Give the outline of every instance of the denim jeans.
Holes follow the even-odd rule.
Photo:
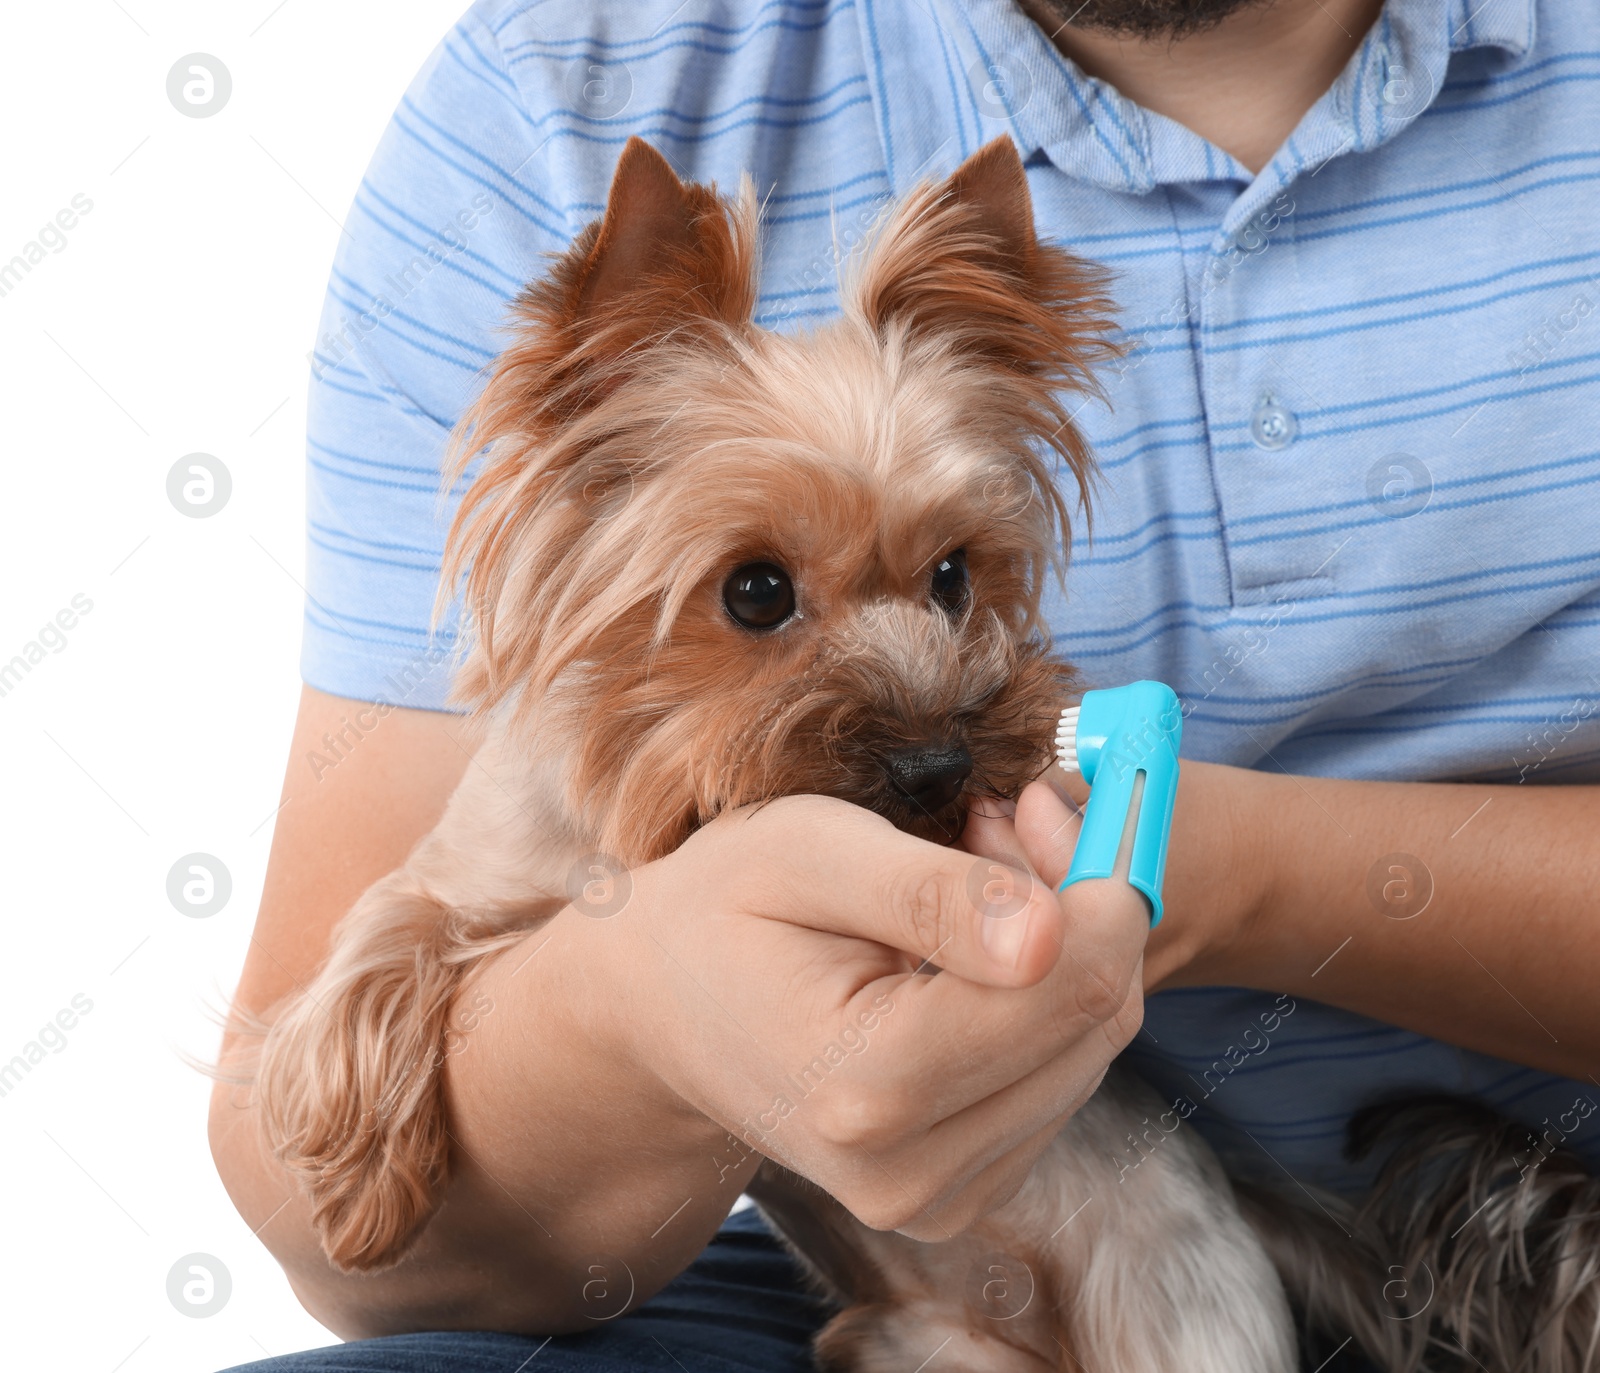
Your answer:
[[[621,1373],[642,1370],[682,1373],[812,1373],[808,1341],[832,1311],[828,1304],[807,1289],[799,1269],[753,1208],[731,1215],[711,1244],[687,1270],[635,1312],[583,1334],[551,1338],[475,1332],[431,1332],[359,1341],[239,1366],[227,1373],[520,1373]]]
[[[644,1373],[811,1373],[809,1339],[832,1312],[827,1302],[808,1291],[798,1268],[753,1209],[731,1215],[711,1244],[687,1270],[637,1311],[586,1334],[549,1338],[477,1332],[430,1332],[359,1341],[238,1366],[225,1373]],[[1305,1349],[1303,1367],[1321,1373],[1365,1373],[1371,1367],[1347,1345],[1336,1351],[1337,1341],[1314,1341]]]

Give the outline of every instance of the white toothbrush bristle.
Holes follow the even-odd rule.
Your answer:
[[[1056,736],[1056,746],[1060,766],[1069,773],[1079,772],[1076,745],[1076,733],[1080,707],[1073,706],[1065,709],[1062,714]]]

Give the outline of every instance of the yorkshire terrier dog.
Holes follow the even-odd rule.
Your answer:
[[[1064,555],[1069,509],[1056,477],[1083,496],[1092,468],[1066,405],[1113,351],[1104,279],[1096,269],[1036,237],[1024,168],[1005,138],[894,206],[843,286],[841,318],[807,335],[755,327],[758,207],[748,179],[733,201],[679,177],[638,139],[622,152],[605,213],[515,303],[514,336],[458,430],[446,482],[482,458],[450,529],[440,598],[462,593],[464,650],[455,690],[480,719],[482,745],[436,829],[339,924],[325,968],[267,1027],[256,1075],[269,1144],[305,1186],[328,1260],[344,1271],[375,1271],[398,1260],[435,1208],[449,1167],[441,1074],[452,1002],[472,968],[565,906],[574,862],[600,852],[633,866],[665,856],[720,811],[787,794],[821,793],[854,802],[931,841],[953,842],[975,797],[1011,797],[1048,766],[1058,713],[1080,688],[1040,633],[1041,585]],[[1289,1297],[1326,1326],[1350,1328],[1387,1364],[1405,1360],[1376,1303],[1388,1272],[1354,1218],[1334,1235],[1273,1199],[1237,1193],[1194,1129],[1177,1130],[1128,1177],[1117,1159],[1165,1104],[1117,1068],[1044,1154],[1018,1197],[946,1244],[870,1230],[822,1192],[769,1162],[750,1191],[842,1308],[816,1342],[825,1369],[910,1373],[933,1342],[950,1337],[940,1369],[1114,1373],[1291,1373],[1299,1364]],[[1009,1283],[1027,1273],[1028,1300],[971,1281],[996,1254]]]

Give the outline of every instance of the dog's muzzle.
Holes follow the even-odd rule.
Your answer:
[[[914,745],[892,751],[884,758],[884,767],[895,789],[915,807],[931,816],[941,812],[955,801],[972,771],[973,761],[967,748],[962,744]]]

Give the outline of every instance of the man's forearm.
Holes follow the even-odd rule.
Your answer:
[[[1600,1070],[1600,1003],[1594,992],[1600,957],[1600,900],[1594,882],[1600,867],[1600,788],[1360,782],[1244,772],[1199,765],[1196,778],[1212,804],[1231,803],[1236,863],[1248,868],[1242,884],[1254,892],[1253,909],[1229,934],[1169,979],[1273,988],[1331,1003],[1486,1053],[1581,1079]]]
[[[756,1165],[717,1132],[639,1070],[619,1073],[616,1026],[629,1011],[612,988],[585,983],[575,960],[607,957],[565,938],[524,961],[542,935],[490,962],[458,1001],[443,1048],[452,1141],[452,1171],[442,1204],[403,1263],[378,1274],[346,1276],[326,1263],[300,1183],[265,1151],[249,1089],[219,1083],[211,1112],[211,1143],[219,1171],[242,1216],[283,1265],[301,1301],[327,1327],[350,1338],[418,1329],[463,1327],[549,1331],[592,1328],[597,1317],[613,1314],[617,1284],[589,1268],[608,1255],[634,1267],[639,1301],[692,1259]],[[458,716],[395,707],[333,771],[314,771],[306,762],[361,704],[307,688],[302,693],[263,895],[235,1005],[247,1015],[262,1016],[315,976],[337,922],[373,882],[397,867],[438,821],[471,756]],[[574,989],[613,1020],[595,1019],[576,1040],[560,1000]],[[619,922],[579,921],[578,933],[598,939]],[[714,1154],[733,1166],[720,1178],[711,1160]],[[687,1195],[694,1199],[663,1226]]]
[[[418,1329],[476,1328],[554,1333],[592,1329],[660,1289],[702,1249],[760,1160],[747,1149],[729,1148],[724,1134],[676,1104],[644,1097],[634,1076],[625,1084],[611,1084],[604,1055],[561,1010],[558,998],[575,983],[559,942],[541,950],[542,934],[501,954],[463,993],[445,1048],[451,1139],[451,1175],[443,1203],[402,1263],[377,1274],[342,1274],[326,1264],[299,1184],[263,1150],[249,1091],[223,1084],[212,1110],[212,1146],[223,1178],[238,1208],[283,1265],[299,1299],[314,1316],[344,1338],[358,1338]]]

